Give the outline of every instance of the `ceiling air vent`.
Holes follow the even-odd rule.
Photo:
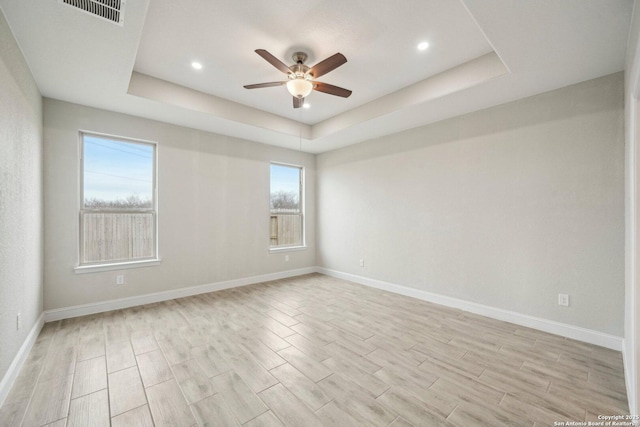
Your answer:
[[[59,0],[59,3],[66,4],[82,10],[90,14],[107,20],[114,23],[121,25],[123,24],[123,18],[124,8],[126,1],[124,0]]]

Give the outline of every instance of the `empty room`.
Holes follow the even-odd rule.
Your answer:
[[[127,426],[338,426],[639,426],[640,304],[640,10],[636,0],[372,0],[275,2],[184,0],[0,0],[0,427]]]

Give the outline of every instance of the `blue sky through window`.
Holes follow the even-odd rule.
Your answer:
[[[124,200],[133,195],[137,196],[143,200],[153,200],[153,177],[154,149],[153,145],[119,141],[90,135],[84,135],[84,175],[83,180],[85,201],[91,199],[98,199],[109,201]]]
[[[300,189],[300,175],[301,169],[297,167],[285,166],[283,165],[271,164],[270,174],[271,172],[271,192],[272,194],[280,191],[291,192],[298,194]]]
[[[271,199],[270,204],[272,209],[300,209],[300,188],[301,168],[292,166],[288,166],[275,164],[270,164]]]

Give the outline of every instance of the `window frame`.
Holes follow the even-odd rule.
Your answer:
[[[285,167],[296,168],[300,170],[299,187],[299,198],[300,212],[296,215],[300,215],[300,226],[301,240],[300,244],[285,246],[271,246],[270,237],[269,238],[269,253],[282,252],[303,250],[307,249],[306,240],[306,218],[305,211],[306,207],[305,180],[305,167],[302,165],[275,161],[271,161],[269,164],[269,216],[270,219],[272,214],[271,207],[271,165],[283,166]]]
[[[158,216],[158,188],[157,184],[158,156],[158,142],[90,131],[79,130],[79,157],[78,222],[78,237],[77,266],[73,269],[77,274],[84,273],[125,269],[129,268],[146,267],[160,264],[161,260],[159,256]],[[84,170],[85,164],[84,160],[85,136],[101,138],[124,143],[149,146],[153,147],[152,184],[152,208],[127,209],[107,208],[84,208]],[[129,259],[89,262],[83,262],[84,252],[83,246],[84,228],[84,214],[93,212],[110,213],[151,213],[153,220],[153,253],[151,257]]]

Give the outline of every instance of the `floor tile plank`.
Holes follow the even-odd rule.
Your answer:
[[[78,362],[76,368],[72,391],[72,399],[107,388],[107,384],[106,361],[104,356],[94,358]]]
[[[214,427],[212,426],[228,427],[241,426],[225,403],[221,395],[217,395],[209,396],[200,401],[193,404],[192,407],[193,413],[198,422],[198,425],[204,427]]]
[[[339,408],[334,401],[332,401],[316,411],[316,415],[325,426],[340,427],[358,425],[358,422],[346,412]]]
[[[267,411],[259,416],[244,424],[243,423],[243,427],[283,427],[282,423],[271,411]]]
[[[318,386],[290,364],[286,363],[270,371],[272,375],[301,401],[305,403],[310,409],[314,411],[329,403],[332,399],[324,393]]]
[[[48,381],[60,377],[64,377],[75,372],[75,369],[77,357],[77,349],[74,345],[70,347],[56,347],[52,348],[50,354],[47,355],[38,382]]]
[[[78,348],[78,353],[77,360],[81,361],[105,355],[105,339],[101,329],[99,333],[94,333],[84,337],[80,337]]]
[[[227,358],[228,363],[235,371],[254,392],[259,392],[276,384],[277,380],[263,367],[248,354],[241,354]]]
[[[125,369],[109,374],[108,378],[109,386],[109,395],[111,418],[120,414],[143,405],[147,404],[145,392],[139,373],[138,368],[136,366]]]
[[[198,347],[191,349],[191,354],[194,360],[196,361],[207,377],[213,377],[229,371],[231,368],[228,363],[212,345],[206,345],[208,346]]]
[[[90,426],[95,427],[110,426],[108,394],[106,388],[94,393],[84,395],[75,399],[71,400],[67,424],[68,427],[83,427]]]
[[[146,392],[152,417],[156,427],[192,427],[196,422],[186,401],[183,396],[175,379],[172,379],[161,383],[153,385],[147,388]]]
[[[460,427],[477,426],[502,426],[525,427],[533,427],[533,422],[524,418],[510,416],[507,412],[503,411],[497,407],[487,406],[482,406],[465,402],[454,409],[452,413],[446,420],[452,424]]]
[[[25,399],[12,401],[5,401],[3,405],[0,409],[0,426],[16,426],[20,425],[29,404],[29,398]]]
[[[41,426],[58,420],[67,417],[70,400],[73,381],[73,374],[65,376],[59,377],[43,382],[38,381],[24,418],[23,425],[28,426]]]
[[[385,426],[392,422],[398,415],[391,412],[377,402],[367,394],[366,390],[337,373],[335,373],[330,376],[320,381],[318,384],[326,394],[333,397],[333,400],[340,409],[356,420],[360,424],[381,426]]]
[[[317,382],[333,373],[329,369],[304,353],[294,347],[289,347],[278,352],[278,354],[293,366],[313,381]]]
[[[424,405],[416,398],[398,388],[392,388],[378,397],[376,401],[398,414],[414,425],[445,426],[450,426],[446,418],[432,411]]]
[[[192,404],[212,395],[216,392],[213,384],[194,359],[171,366],[171,368],[178,383],[188,403]]]
[[[359,366],[359,359],[353,362],[338,358],[330,358],[321,363],[333,372],[342,374],[350,379],[355,383],[359,385],[371,393],[372,397],[377,397],[386,391],[390,386],[386,383],[378,378],[370,374]]]
[[[307,427],[322,427],[322,422],[316,417],[314,413],[299,400],[280,383],[270,388],[261,392],[259,396],[283,422],[285,426],[294,427],[304,426]]]
[[[108,371],[109,373],[128,368],[136,365],[136,359],[129,341],[127,340],[120,340],[107,344],[106,349]]]
[[[141,354],[136,356],[137,362],[142,380],[145,388],[146,388],[173,378],[173,376],[168,364],[164,357],[161,350],[157,350],[150,352]]]
[[[262,342],[258,341],[254,341],[250,342],[244,342],[239,345],[248,353],[261,365],[266,369],[269,370],[287,362]]]
[[[153,421],[147,404],[121,414],[111,419],[111,427],[154,427]]]
[[[223,398],[230,410],[238,420],[239,422],[244,423],[269,410],[258,397],[247,385],[238,374],[233,371],[229,371],[213,378],[212,380],[217,391]]]
[[[157,342],[153,333],[153,330],[149,329],[140,330],[132,331],[131,336],[131,344],[135,355],[145,353],[159,349]]]

